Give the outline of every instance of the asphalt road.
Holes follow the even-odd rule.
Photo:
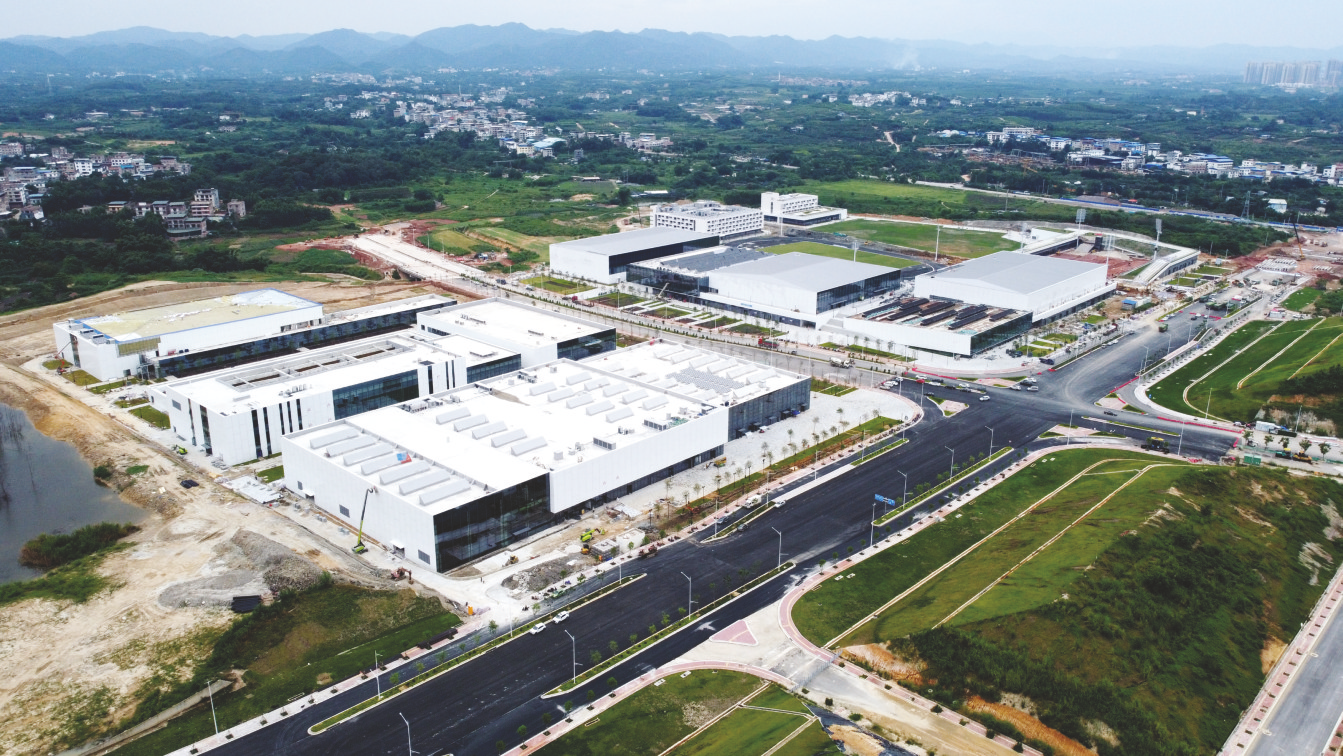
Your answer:
[[[509,746],[519,743],[518,726],[537,733],[546,712],[559,719],[563,699],[584,704],[591,688],[597,696],[609,690],[605,675],[569,696],[543,701],[538,697],[573,674],[575,662],[587,665],[592,651],[608,654],[610,640],[624,648],[632,632],[643,636],[667,614],[675,618],[692,590],[695,602],[707,602],[785,559],[801,565],[610,672],[619,684],[671,660],[703,641],[713,631],[778,599],[799,576],[818,561],[867,546],[875,493],[899,499],[907,473],[910,489],[948,470],[953,460],[988,451],[991,436],[995,447],[1026,444],[1053,425],[1072,420],[1143,439],[1151,431],[1105,425],[1082,417],[1105,418],[1093,402],[1133,376],[1142,361],[1144,350],[1168,339],[1153,328],[1143,335],[1131,335],[1056,372],[1039,374],[1039,393],[991,390],[991,401],[978,402],[970,395],[938,388],[944,395],[971,401],[969,409],[947,419],[926,398],[927,419],[910,430],[911,443],[857,468],[837,480],[793,497],[758,520],[746,531],[708,545],[692,540],[672,545],[650,560],[632,563],[628,571],[644,570],[645,578],[575,612],[566,623],[518,639],[323,734],[308,737],[307,727],[374,694],[372,681],[216,750],[222,754],[399,754],[406,748],[403,715],[410,724],[416,751],[423,755],[485,756],[495,754],[498,740]],[[1135,415],[1138,424],[1181,437],[1183,455],[1218,459],[1229,447],[1234,435]],[[1062,446],[1066,439],[1050,439],[1032,445]],[[918,391],[918,385],[907,381],[904,391]]]
[[[1319,638],[1313,652],[1295,673],[1295,678],[1264,724],[1264,731],[1251,747],[1248,756],[1316,756],[1324,752],[1343,707],[1343,672],[1331,661],[1343,658],[1343,624],[1332,616]]]

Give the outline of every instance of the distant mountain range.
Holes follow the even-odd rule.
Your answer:
[[[0,40],[0,73],[153,73],[171,71],[223,75],[338,73],[421,73],[443,68],[538,68],[635,70],[754,69],[774,73],[804,70],[905,69],[925,68],[1017,71],[1027,73],[1147,73],[1236,74],[1251,60],[1312,60],[1343,59],[1343,46],[1327,50],[1220,45],[1200,48],[1159,47],[1059,47],[835,37],[819,40],[799,40],[784,36],[744,37],[648,30],[636,33],[539,30],[515,23],[494,26],[467,25],[434,29],[415,36],[338,29],[315,34],[225,37],[138,27],[69,38],[21,36]]]

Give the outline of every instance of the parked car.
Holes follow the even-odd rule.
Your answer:
[[[546,629],[546,622],[541,622],[531,627],[529,631],[530,634],[535,635],[540,633]]]
[[[558,613],[552,618],[551,623],[558,623],[568,619],[570,615],[568,611],[565,610]]]

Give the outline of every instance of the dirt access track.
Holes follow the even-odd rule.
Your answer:
[[[27,372],[21,365],[54,352],[51,322],[74,316],[130,310],[188,301],[272,286],[327,305],[328,311],[364,306],[434,291],[429,286],[399,282],[353,284],[348,282],[191,284],[148,282],[107,293],[0,318],[0,401],[25,411],[42,434],[73,444],[90,464],[106,463],[121,471],[134,464],[149,465],[149,472],[131,479],[119,472],[115,481],[124,500],[148,510],[142,531],[130,537],[131,547],[107,558],[101,570],[117,587],[81,604],[34,599],[0,609],[0,663],[7,669],[0,683],[0,754],[48,754],[68,745],[73,723],[81,719],[92,734],[107,734],[133,710],[151,676],[189,678],[194,663],[208,656],[213,640],[234,616],[225,608],[198,606],[163,607],[157,599],[172,583],[215,575],[222,569],[219,548],[244,528],[284,545],[344,580],[373,586],[385,582],[353,557],[291,521],[211,483],[185,491],[178,483],[182,477],[208,478],[137,434],[136,417],[103,415],[76,398],[82,389]]]

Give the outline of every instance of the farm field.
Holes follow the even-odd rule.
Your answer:
[[[489,226],[483,226],[472,229],[480,235],[499,240],[514,247],[537,254],[541,263],[549,264],[549,258],[550,244],[567,240],[567,238],[558,236],[546,237],[532,236],[508,229]]]
[[[936,249],[942,254],[973,258],[1012,248],[1014,244],[1006,240],[998,233],[964,229],[952,226],[943,226],[939,235],[936,225],[866,220],[848,220],[843,222],[826,226],[821,230],[843,233],[863,239],[919,249],[931,253]]]
[[[776,254],[795,252],[846,260],[855,260],[855,255],[853,250],[821,243],[805,241],[767,247],[762,250]],[[856,255],[856,261],[887,267],[900,268],[914,266],[921,263],[913,260],[859,250]]]

